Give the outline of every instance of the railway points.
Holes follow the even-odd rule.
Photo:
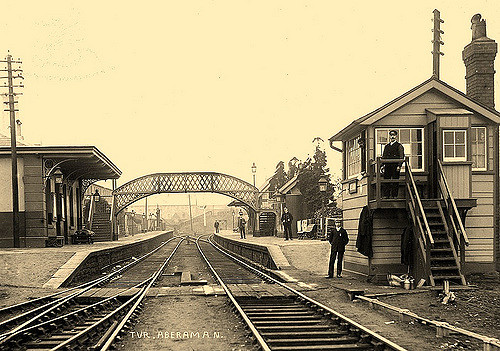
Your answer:
[[[346,327],[344,319],[333,318],[333,324],[339,326],[340,330],[330,331],[332,316],[343,314],[331,309],[331,305],[308,301],[316,293],[323,293],[330,288],[347,293],[357,292],[371,297],[384,296],[394,293],[418,293],[414,291],[397,291],[393,288],[373,285],[346,272],[345,278],[327,282],[321,279],[323,267],[322,260],[318,260],[313,269],[306,260],[298,260],[299,256],[316,251],[315,256],[321,255],[325,243],[320,241],[296,241],[284,243],[276,238],[259,238],[247,237],[246,241],[235,238],[231,232],[223,231],[219,236],[229,240],[248,242],[266,247],[271,245],[276,253],[279,249],[288,262],[287,269],[282,269],[279,274],[241,256],[228,262],[221,254],[214,254],[215,250],[204,240],[199,241],[201,247],[208,251],[214,266],[219,266],[219,270],[226,281],[226,289],[217,283],[207,268],[200,265],[201,258],[193,253],[195,247],[193,238],[184,238],[192,245],[179,245],[178,252],[158,277],[158,281],[145,292],[141,287],[139,275],[147,271],[144,264],[151,269],[163,262],[163,258],[152,256],[143,262],[143,266],[136,265],[127,272],[121,273],[105,286],[87,287],[77,287],[80,291],[87,289],[79,296],[77,304],[70,306],[63,306],[62,311],[68,315],[103,301],[126,300],[135,301],[140,294],[145,301],[179,301],[184,298],[211,298],[217,300],[216,304],[223,299],[233,298],[239,302],[241,310],[246,312],[256,329],[262,330],[262,337],[271,350],[293,349],[300,344],[318,348],[322,343],[331,344],[354,341],[353,336],[346,335],[346,330],[355,330],[355,339],[360,349],[367,347],[386,347],[386,349],[406,349],[394,343],[393,347],[379,345],[368,333],[373,326],[365,327],[362,324]],[[242,268],[234,262],[240,260],[252,263],[250,268]],[[492,338],[483,338],[489,345],[496,348],[496,340]],[[264,268],[263,272],[255,274],[248,272],[254,268]],[[271,284],[267,283],[266,273],[271,273],[271,279],[277,279]],[[109,329],[116,328],[118,321],[105,326]],[[28,342],[32,346],[40,346],[35,339]],[[314,340],[307,340],[306,334],[314,335]],[[320,328],[329,330],[312,330],[317,323]],[[125,349],[134,342],[124,342]],[[45,337],[44,342],[48,344],[52,342]],[[125,266],[124,261],[116,267]],[[165,253],[171,250],[164,247]],[[146,302],[140,306],[149,306]],[[41,325],[36,329],[45,329]],[[117,307],[110,303],[110,308]],[[71,295],[67,292],[60,295]],[[72,321],[66,328],[73,325]],[[462,330],[455,328],[454,332]],[[64,338],[62,334],[57,338]],[[231,336],[236,340],[238,336]],[[330,339],[337,338],[337,342]],[[286,304],[280,307],[281,302]]]

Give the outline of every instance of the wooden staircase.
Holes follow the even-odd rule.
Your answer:
[[[461,271],[456,246],[450,234],[449,226],[452,225],[448,218],[449,214],[447,212],[444,201],[440,199],[423,199],[422,202],[425,214],[434,243],[433,247],[430,248],[430,269],[429,278],[432,285],[442,285],[445,280],[459,284],[466,285],[465,277]]]
[[[431,286],[442,285],[444,281],[459,284],[466,285],[466,281],[461,269],[465,261],[465,246],[469,246],[469,241],[454,199],[450,191],[440,162],[438,162],[439,168],[439,174],[438,184],[441,197],[436,199],[421,199],[410,165],[406,159],[406,182],[407,207],[413,226],[414,237],[417,243],[417,249],[420,253],[425,276]]]
[[[112,224],[110,220],[111,207],[106,200],[101,197],[100,201],[96,201],[94,205],[95,206],[92,219],[90,231],[91,229],[95,234],[93,238],[95,242],[100,241],[112,241]]]

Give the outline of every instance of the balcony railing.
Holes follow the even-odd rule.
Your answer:
[[[377,157],[375,161],[370,161],[369,182],[369,188],[368,195],[370,203],[375,204],[377,208],[386,207],[404,207],[404,203],[405,197],[401,197],[402,192],[399,192],[399,198],[384,198],[383,191],[384,186],[397,183],[397,186],[401,189],[405,189],[405,181],[404,175],[398,179],[384,179],[383,174],[383,165],[388,164],[399,164],[404,165],[408,164],[408,156],[404,159],[382,159],[381,157]],[[398,205],[396,202],[402,202]]]

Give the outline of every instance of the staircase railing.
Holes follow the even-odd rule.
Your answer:
[[[92,227],[92,225],[95,209],[95,196],[91,196],[90,199],[89,214],[88,212],[87,227],[90,231]]]
[[[441,160],[438,160],[438,181],[439,189],[443,199],[446,204],[448,212],[448,217],[450,221],[453,236],[456,240],[459,245],[460,251],[460,268],[461,270],[465,263],[465,246],[469,246],[469,240],[468,238],[454,198],[451,192],[445,176]]]
[[[404,161],[406,166],[405,175],[407,194],[407,204],[415,228],[418,233],[414,233],[418,241],[421,254],[424,262],[425,271],[430,277],[430,248],[432,248],[434,244],[434,240],[430,228],[416,184],[409,161],[407,156]]]

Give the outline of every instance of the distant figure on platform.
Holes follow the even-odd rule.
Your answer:
[[[284,212],[281,217],[281,220],[283,224],[284,230],[285,240],[289,240],[288,239],[292,240],[292,231],[291,227],[293,219],[293,218],[292,214],[288,211],[287,207],[284,207]]]
[[[245,231],[246,220],[244,219],[242,214],[240,213],[238,221],[238,226],[240,233],[240,237],[241,239],[245,239],[246,238]]]
[[[327,279],[333,278],[334,274],[334,266],[336,260],[337,262],[337,277],[341,278],[343,259],[345,247],[349,241],[348,235],[345,229],[341,226],[341,221],[337,219],[335,222],[335,227],[328,235],[328,240],[331,245],[330,257],[329,262],[329,267]]]
[[[214,224],[215,232],[215,233],[219,233],[219,222],[216,220]]]
[[[382,159],[404,159],[404,149],[403,145],[398,142],[397,139],[398,132],[395,130],[390,130],[389,133],[390,142],[385,145],[383,152]],[[383,177],[385,179],[399,179],[402,162],[397,163],[382,163]],[[399,182],[392,182],[383,184],[382,189],[383,197],[388,198],[398,198]]]

